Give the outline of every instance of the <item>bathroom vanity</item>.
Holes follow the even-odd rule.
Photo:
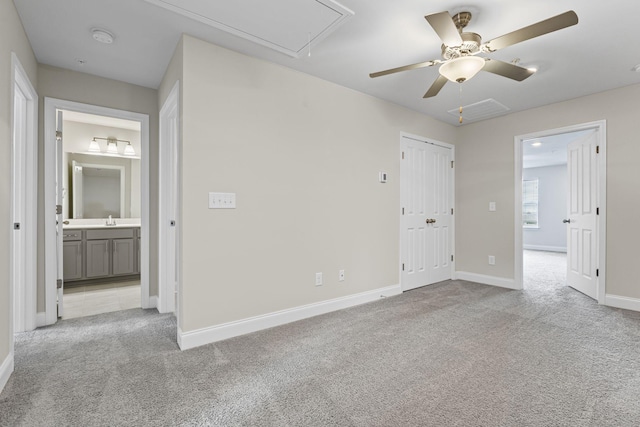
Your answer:
[[[99,279],[101,283],[109,279],[120,280],[125,276],[140,275],[140,225],[122,224],[113,226],[99,225],[72,225],[63,227],[63,274],[64,282],[84,282]]]

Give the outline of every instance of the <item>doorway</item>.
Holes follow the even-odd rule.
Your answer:
[[[137,306],[144,308],[155,306],[155,299],[149,296],[149,145],[149,119],[147,115],[51,98],[46,98],[44,134],[45,148],[45,205],[52,207],[45,219],[45,306],[46,324],[54,324],[60,316],[65,318],[64,302],[67,298],[64,291],[65,275],[70,289],[75,288],[75,292],[67,292],[68,298],[82,299],[99,289],[108,290],[112,300],[102,307],[103,311],[130,308],[131,293],[137,293]],[[114,193],[103,200],[96,199],[94,190],[82,196],[79,192],[83,187],[108,190]],[[128,302],[121,302],[122,294],[113,301],[114,295],[125,286],[128,292]],[[129,172],[114,175],[111,171],[120,168]],[[82,212],[81,218],[74,218],[73,212]],[[138,283],[131,283],[139,273]],[[73,318],[80,314],[76,309]],[[137,175],[137,180],[130,178]]]
[[[401,190],[400,223],[400,267],[401,287],[403,291],[451,279],[454,271],[454,205],[454,149],[452,145],[435,141],[412,135],[402,134],[400,143],[401,153],[401,169],[400,186]]]
[[[550,291],[567,285],[599,301],[604,303],[604,250],[606,199],[606,138],[604,121],[574,126],[515,137],[516,191],[515,276],[520,288]]]

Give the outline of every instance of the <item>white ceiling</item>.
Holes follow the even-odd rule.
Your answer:
[[[466,30],[479,33],[485,41],[569,10],[575,10],[580,20],[578,25],[514,45],[493,53],[489,57],[509,62],[518,57],[522,66],[537,66],[540,71],[522,83],[484,72],[463,84],[463,105],[474,104],[491,98],[514,112],[623,86],[640,83],[640,74],[630,70],[640,62],[640,51],[635,44],[640,2],[624,0],[597,1],[593,0],[472,0],[467,7],[455,0],[396,0],[392,1],[340,0],[341,5],[356,13],[324,39],[312,45],[311,54],[295,58],[143,0],[14,0],[26,31],[39,62],[149,87],[157,88],[181,34],[186,33],[245,54],[283,65],[401,105],[455,125],[459,119],[446,111],[459,107],[459,86],[449,82],[435,98],[423,99],[423,95],[438,75],[436,66],[370,79],[368,73],[409,64],[439,58],[441,42],[424,18],[426,14],[470,10],[474,16]],[[250,6],[257,0],[226,1],[227,12],[236,18],[246,16],[248,22],[262,21],[265,26],[289,22],[293,31],[301,31],[296,23],[308,19],[291,6],[291,0],[271,0],[273,13]],[[115,41],[109,46],[92,40],[90,30],[96,27],[103,28],[115,35]],[[173,3],[205,4],[205,0],[173,0]]]
[[[591,130],[586,130],[560,134],[539,138],[535,138],[523,141],[523,168],[528,168],[541,167],[565,164],[567,163],[567,147],[569,143],[575,141],[585,135],[595,131]]]
[[[103,126],[131,130],[140,132],[140,122],[123,119],[97,115],[86,113],[65,110],[63,115],[64,121],[69,121]]]

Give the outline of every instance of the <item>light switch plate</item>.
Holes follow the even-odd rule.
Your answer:
[[[209,209],[236,209],[236,193],[225,193],[209,192]]]

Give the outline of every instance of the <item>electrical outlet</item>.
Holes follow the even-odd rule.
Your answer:
[[[339,281],[344,281],[345,279],[345,270],[339,270]]]
[[[489,255],[488,257],[488,261],[489,265],[495,265],[495,256],[493,256]]]
[[[315,285],[317,286],[321,286],[323,283],[322,277],[322,273],[321,272],[317,272],[315,278]]]

